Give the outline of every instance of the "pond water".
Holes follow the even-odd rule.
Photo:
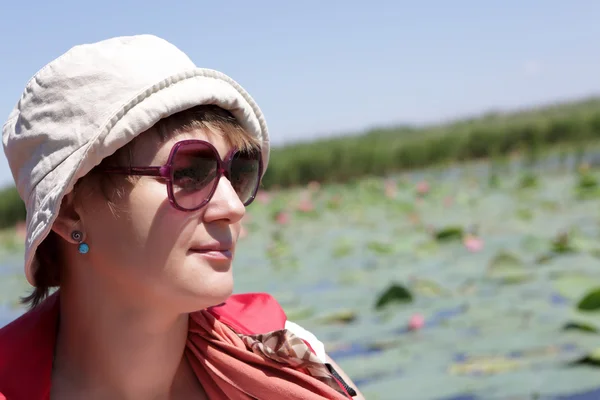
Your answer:
[[[265,291],[275,296],[285,308],[289,318],[314,332],[326,345],[329,352],[361,388],[367,399],[465,399],[538,399],[587,400],[600,398],[600,369],[575,362],[600,346],[600,334],[564,329],[569,321],[583,321],[600,328],[600,317],[575,311],[577,302],[590,288],[600,286],[600,197],[592,190],[583,197],[575,190],[579,177],[574,171],[557,167],[535,173],[535,179],[523,179],[522,173],[507,169],[491,182],[486,171],[479,168],[424,172],[383,179],[367,179],[357,183],[292,190],[260,197],[250,208],[244,224],[249,234],[240,241],[235,264],[236,292]],[[3,253],[0,265],[0,327],[22,312],[15,302],[26,287],[21,272],[22,253]],[[394,282],[405,286],[413,293],[413,302],[374,309],[379,295]],[[460,238],[437,241],[434,233],[450,226],[472,231],[479,242],[469,250]],[[425,320],[422,329],[408,330],[408,321],[417,314]],[[558,252],[554,243],[561,233],[568,233],[568,245]],[[425,178],[427,185],[417,183]]]

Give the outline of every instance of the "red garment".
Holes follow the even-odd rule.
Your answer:
[[[346,399],[351,398],[336,379],[322,374],[322,368],[306,362],[306,356],[294,365],[287,363],[287,353],[294,355],[294,346],[289,346],[288,335],[283,331],[286,320],[284,311],[273,297],[264,293],[251,293],[231,296],[224,304],[191,314],[186,354],[196,375],[211,398],[229,398],[244,399],[258,398],[257,394],[272,393],[263,399],[280,398],[278,393],[286,393],[286,399]],[[50,393],[53,355],[56,339],[59,309],[58,292],[36,307],[0,330],[0,400],[48,400]],[[276,351],[264,344],[272,343],[276,340],[287,345]]]

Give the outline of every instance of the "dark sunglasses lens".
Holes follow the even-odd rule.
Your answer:
[[[200,143],[182,145],[177,150],[173,158],[172,169],[172,179],[174,199],[179,206],[185,209],[194,209],[208,202],[215,188],[218,169],[217,159],[213,150],[209,147]]]
[[[233,187],[242,202],[246,205],[252,202],[257,190],[260,180],[260,151],[254,151],[252,152],[239,152],[234,155],[231,163],[230,180]]]

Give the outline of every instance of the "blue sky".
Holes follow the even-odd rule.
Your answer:
[[[164,37],[185,51],[198,66],[217,69],[233,77],[253,95],[265,113],[273,141],[277,144],[389,124],[434,122],[495,109],[513,108],[600,93],[600,2],[592,0],[484,1],[467,0],[409,1],[237,1],[216,2],[194,1],[55,1],[6,2],[0,8],[0,88],[0,115],[3,122],[18,99],[25,84],[38,69],[73,46],[115,36],[148,33]],[[3,152],[0,156],[0,186],[13,183]]]

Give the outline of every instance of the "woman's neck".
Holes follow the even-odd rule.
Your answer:
[[[157,310],[144,310],[135,306],[127,306],[120,296],[107,296],[99,297],[96,293],[63,287],[61,291],[60,319],[52,381],[52,398],[121,399],[165,399],[186,398],[185,393],[195,393],[197,399],[200,386],[184,356],[188,326],[188,315],[167,315]]]

